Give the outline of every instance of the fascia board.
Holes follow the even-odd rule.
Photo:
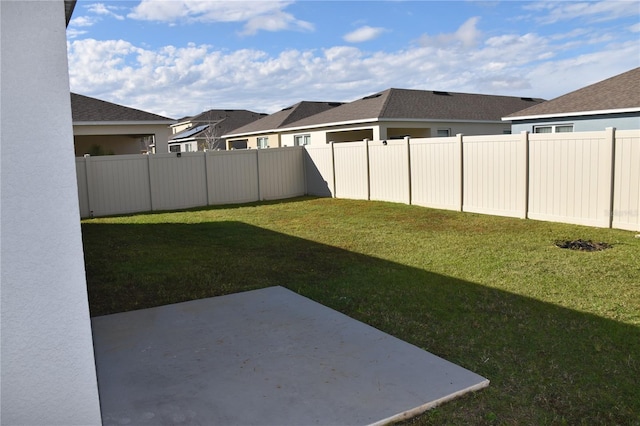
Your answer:
[[[136,125],[169,125],[175,122],[171,120],[158,120],[156,121],[74,121],[71,125],[78,126],[113,126]]]
[[[240,137],[259,135],[266,134],[266,135],[271,134],[278,134],[280,129],[266,129],[268,130],[264,130],[249,132],[233,134],[225,134],[220,136],[221,139],[226,139]]]
[[[388,122],[399,122],[452,123],[479,123],[498,124],[503,122],[500,120],[475,120],[453,119],[419,119],[397,118],[372,118],[370,119],[353,120],[338,122],[333,122],[310,125],[303,126],[283,127],[276,129],[265,130],[245,133],[223,135],[222,138],[231,138],[249,136],[260,134],[282,133],[284,132],[308,130],[314,129],[335,127],[358,124],[366,124]]]
[[[605,110],[584,111],[574,112],[560,113],[544,114],[524,116],[508,117],[503,117],[502,120],[505,121],[524,120],[553,118],[574,117],[580,116],[601,115],[614,114],[634,112],[640,112],[640,107],[634,107],[632,108],[613,109]]]

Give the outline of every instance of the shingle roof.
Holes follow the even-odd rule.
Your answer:
[[[142,121],[146,122],[153,121],[159,121],[166,122],[173,121],[173,119],[140,110],[112,103],[82,95],[71,93],[71,98],[72,116],[73,122],[116,122],[120,121],[127,122]]]
[[[283,127],[291,123],[322,112],[343,105],[339,102],[320,102],[302,101],[275,113],[267,116],[241,127],[233,129],[229,134],[244,134],[271,130]]]
[[[577,90],[535,106],[504,116],[508,119],[545,115],[560,115],[571,113],[598,111],[607,111],[640,107],[640,67]]]
[[[378,119],[458,120],[473,121],[500,121],[503,116],[531,105],[543,102],[542,98],[538,99],[503,96],[417,90],[391,88],[295,122],[283,127],[301,127],[352,121]]]
[[[220,130],[216,130],[216,134],[223,135],[236,128],[250,124],[268,116],[262,113],[258,113],[246,110],[212,109],[201,113],[192,117],[183,119],[179,122],[186,122],[188,121],[192,123],[192,127],[174,135],[172,139],[179,139],[185,137],[181,135],[197,126],[207,124],[215,125]],[[196,138],[204,129],[197,133],[188,137]]]

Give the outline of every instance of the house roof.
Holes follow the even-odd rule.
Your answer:
[[[246,110],[212,109],[191,117],[182,118],[178,123],[192,122],[192,126],[174,135],[171,139],[173,142],[187,138],[192,139],[197,138],[211,125],[217,126],[216,134],[223,135],[234,129],[259,120],[267,116],[263,113],[258,113]],[[193,131],[198,128],[201,130]]]
[[[301,101],[301,102],[285,108],[275,113],[262,118],[261,119],[232,130],[230,134],[248,134],[274,130],[289,125],[289,124],[305,118],[343,105],[341,102],[323,102]]]
[[[65,11],[66,25],[68,26],[76,4],[76,0],[65,0],[64,3]]]
[[[431,91],[390,88],[386,90],[340,106],[292,123],[286,127],[302,127],[344,122],[371,120],[406,120],[479,121],[500,121],[504,115],[544,101],[539,99],[504,96]]]
[[[570,115],[586,115],[583,113],[608,113],[621,112],[631,109],[640,110],[640,67],[639,67],[572,92],[526,109],[504,116],[507,120],[548,117]]]
[[[73,93],[71,93],[72,118],[74,123],[79,122],[152,122],[165,123],[173,122],[172,119],[151,113],[136,109]]]

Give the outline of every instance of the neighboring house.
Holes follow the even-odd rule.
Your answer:
[[[175,120],[151,113],[132,108],[77,94],[71,92],[71,99],[75,152],[75,156],[91,155],[164,153],[168,152],[167,142],[169,138],[169,127]]]
[[[281,145],[279,129],[297,121],[342,105],[344,103],[336,102],[318,102],[302,101],[244,126],[233,130],[230,135],[225,135],[227,138],[227,149],[280,147]]]
[[[519,133],[525,130],[534,133],[550,133],[588,131],[601,131],[608,127],[614,127],[621,130],[634,129],[640,129],[640,68],[636,68],[629,71],[558,97],[548,101],[508,115],[502,119],[512,121],[512,133]]]
[[[263,118],[267,115],[246,110],[217,110],[213,109],[192,117],[186,117],[179,120],[175,124],[171,125],[171,130],[172,136],[168,143],[170,152],[183,152],[226,149],[226,145],[225,140],[222,135],[234,129]]]
[[[366,139],[379,140],[402,138],[406,136],[417,138],[452,136],[459,133],[471,135],[510,133],[510,124],[501,120],[502,116],[544,101],[540,99],[448,92],[401,89],[392,88],[355,101],[336,106],[300,119],[277,126],[253,130],[249,127],[237,129],[225,136],[229,145],[244,139],[269,137],[269,147],[273,137],[279,146],[287,146],[354,141]]]

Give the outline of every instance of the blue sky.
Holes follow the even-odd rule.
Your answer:
[[[213,108],[240,109],[271,113],[302,100],[317,101],[350,101],[392,87],[400,88],[552,98],[640,66],[640,0],[591,1],[310,1],[205,1],[176,0],[104,1],[78,0],[67,34],[71,91],[178,119]]]

